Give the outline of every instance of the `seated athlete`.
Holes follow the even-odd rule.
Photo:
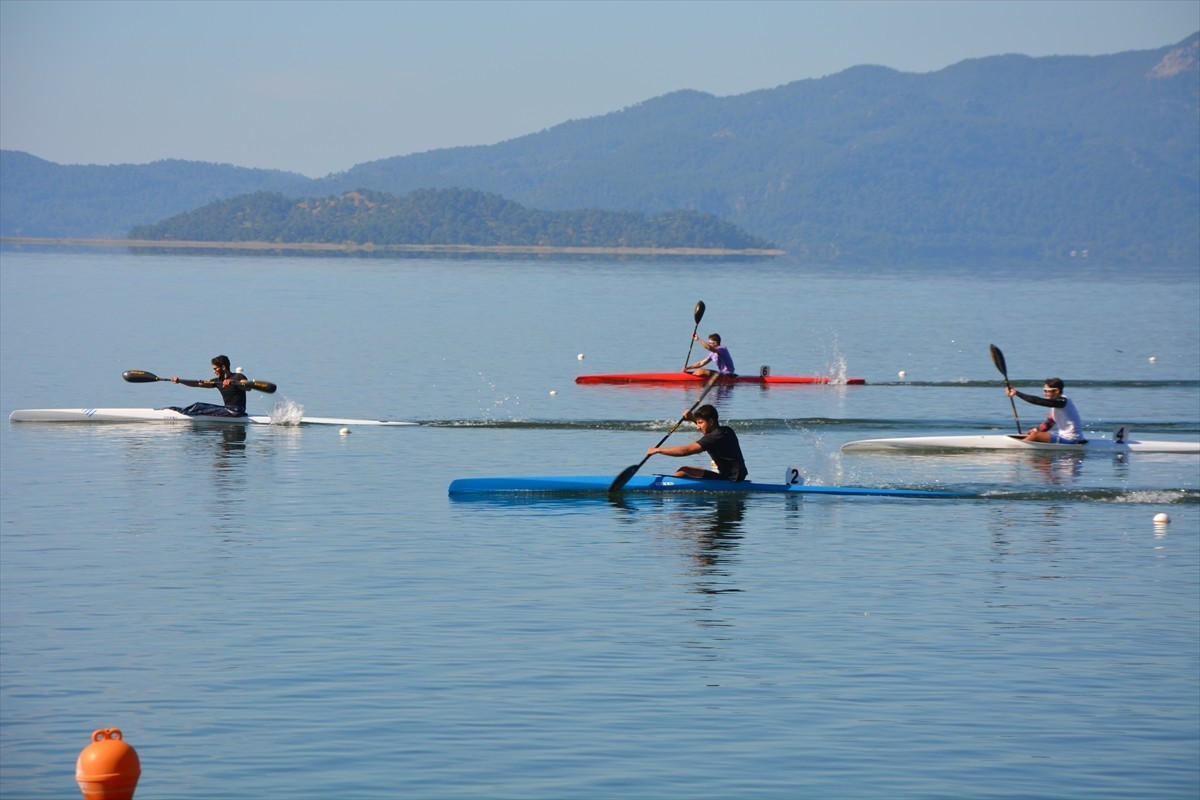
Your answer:
[[[224,401],[224,405],[197,402],[187,407],[168,407],[189,416],[211,416],[242,417],[246,416],[246,392],[251,386],[250,380],[242,374],[231,372],[229,358],[224,355],[218,355],[211,360],[216,378],[209,380],[180,379],[177,375],[171,378],[172,382],[199,388],[218,388]]]
[[[718,413],[714,406],[706,403],[693,411],[685,412],[684,419],[694,422],[702,434],[700,439],[690,444],[668,447],[652,447],[647,450],[647,456],[658,454],[681,457],[707,452],[717,468],[716,472],[693,466],[683,466],[673,474],[677,477],[713,480],[744,481],[748,473],[735,431],[731,427],[719,425]]]
[[[1042,398],[1020,392],[1010,387],[1005,387],[1009,397],[1016,396],[1029,403],[1050,408],[1049,416],[1038,426],[1029,430],[1024,437],[1024,441],[1071,444],[1086,444],[1081,417],[1073,401],[1063,395],[1065,384],[1060,378],[1049,378],[1044,382]]]
[[[711,377],[714,372],[718,372],[724,376],[731,376],[735,375],[734,363],[728,349],[721,345],[721,338],[719,334],[715,333],[710,334],[707,340],[702,340],[693,332],[693,339],[710,351],[708,355],[694,363],[686,366],[683,371],[688,372],[694,372],[700,370],[699,374]],[[713,364],[716,368],[700,369],[709,363]]]

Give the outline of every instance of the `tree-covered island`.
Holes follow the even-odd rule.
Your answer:
[[[459,246],[481,248],[521,247],[563,249],[622,249],[747,251],[762,255],[780,254],[772,244],[710,214],[693,211],[676,211],[651,215],[638,212],[533,210],[495,194],[463,189],[422,189],[400,196],[362,189],[322,198],[290,199],[279,193],[263,191],[218,201],[150,225],[137,226],[128,233],[132,241],[304,244],[350,244],[383,248],[390,246]]]

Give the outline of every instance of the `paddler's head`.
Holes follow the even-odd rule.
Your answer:
[[[1043,387],[1043,394],[1054,396],[1061,395],[1065,387],[1064,382],[1059,378],[1053,377],[1045,380]]]
[[[220,377],[230,373],[231,365],[230,359],[224,355],[219,355],[211,359],[214,370]]]
[[[719,334],[715,333],[711,333],[708,337],[709,343],[715,346],[719,346],[721,343],[721,338]]]
[[[697,408],[691,412],[691,418],[703,434],[706,434],[718,427],[719,423],[718,413],[715,407],[710,404],[706,404]]]

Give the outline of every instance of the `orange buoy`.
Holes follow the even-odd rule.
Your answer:
[[[111,728],[93,731],[91,744],[84,748],[77,759],[76,778],[85,800],[132,800],[141,771],[139,759],[134,748],[124,741],[120,729]]]

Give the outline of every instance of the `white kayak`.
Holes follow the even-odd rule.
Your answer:
[[[1085,454],[1114,454],[1132,452],[1189,454],[1200,455],[1200,442],[1134,440],[1123,434],[1121,429],[1111,438],[1089,438],[1086,444],[1064,444],[1027,442],[1015,434],[911,437],[860,440],[847,443],[841,447],[841,452],[885,452],[892,451],[907,452],[973,450],[1015,450]]]
[[[9,422],[33,422],[37,423],[68,422],[138,423],[145,422],[183,422],[207,424],[274,424],[284,426],[303,424],[350,426],[410,426],[419,424],[415,422],[302,416],[298,419],[284,418],[275,419],[267,415],[252,415],[243,417],[189,416],[168,408],[92,408],[88,409],[19,409],[11,412]]]

